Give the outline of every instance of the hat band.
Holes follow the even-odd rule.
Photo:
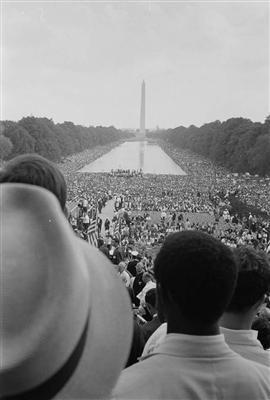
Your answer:
[[[83,353],[87,337],[89,322],[89,314],[86,323],[84,329],[76,346],[72,353],[68,359],[65,363],[54,375],[44,382],[37,386],[31,389],[26,391],[19,394],[11,395],[0,397],[0,400],[49,400],[53,398],[64,386],[68,381],[74,373]]]

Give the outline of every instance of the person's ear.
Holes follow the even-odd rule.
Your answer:
[[[165,297],[164,290],[159,282],[158,284],[157,282],[157,305],[158,317],[161,323],[164,323],[166,320],[166,308],[164,299]]]

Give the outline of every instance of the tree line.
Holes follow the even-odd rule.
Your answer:
[[[53,161],[57,162],[63,157],[100,145],[104,145],[114,141],[118,141],[131,136],[128,132],[119,130],[112,126],[108,127],[96,126],[98,127],[87,127],[75,124],[71,122],[57,123],[55,124],[52,119],[29,116],[24,118],[17,122],[11,121],[1,121],[0,144],[0,159],[7,160],[21,154],[28,153],[36,153]]]
[[[216,164],[222,165],[234,172],[238,172],[242,173],[247,172],[251,174],[270,175],[270,116],[268,116],[264,123],[252,122],[251,120],[243,118],[232,118],[223,122],[217,121],[205,124],[200,127],[192,125],[187,128],[182,126],[172,129],[148,133],[148,137],[159,138],[167,141],[176,147],[190,150],[211,160]]]

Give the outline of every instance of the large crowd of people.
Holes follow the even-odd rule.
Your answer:
[[[87,201],[90,210],[98,205],[99,213],[109,200],[113,200],[115,213],[110,217],[110,229],[99,229],[100,235],[105,230],[106,236],[102,238],[109,245],[114,236],[115,226],[121,218],[120,235],[124,245],[130,244],[151,250],[162,242],[169,233],[186,229],[199,230],[210,233],[232,247],[243,244],[248,244],[260,249],[267,251],[269,246],[270,234],[270,219],[269,215],[270,193],[270,181],[267,177],[263,179],[246,175],[233,174],[187,151],[179,152],[169,147],[166,143],[161,143],[162,147],[187,174],[186,176],[168,175],[135,174],[127,179],[125,175],[100,173],[91,174],[77,172],[79,167],[87,161],[84,156],[77,155],[66,164],[59,165],[68,182],[68,198],[70,206],[74,210],[79,201]],[[238,214],[233,211],[230,200],[230,196],[237,198],[244,204],[255,207],[258,212]],[[83,226],[81,222],[86,215],[81,214],[76,226]],[[98,222],[104,225],[106,220]],[[93,155],[97,157],[98,152]]]
[[[1,330],[4,346],[3,361],[0,371],[0,398],[81,398],[150,399],[261,399],[270,400],[270,239],[268,179],[235,176],[188,152],[177,152],[163,143],[163,149],[187,172],[186,176],[148,175],[121,176],[110,174],[89,174],[76,171],[108,150],[109,146],[74,155],[57,166],[38,155],[24,155],[11,160],[0,172],[1,196],[1,225],[6,234],[3,243],[1,286],[5,291],[0,313],[4,316]],[[236,214],[232,210],[231,195],[256,208],[259,212]],[[96,237],[97,249],[85,242],[93,233]],[[111,210],[111,216],[105,213],[106,207]]]
[[[205,174],[205,179],[201,176],[202,186],[217,190],[221,188],[228,194],[233,193],[242,201],[257,208],[261,211],[270,214],[269,194],[270,182],[270,176],[260,177],[258,175],[252,176],[248,173],[233,173],[220,166],[213,165],[212,162],[186,150],[180,153],[169,145],[169,144],[163,141],[159,143],[159,144],[168,155],[178,163],[186,166],[186,171],[194,175],[194,166],[201,169],[201,175]]]

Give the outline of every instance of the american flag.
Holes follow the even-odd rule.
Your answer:
[[[98,246],[98,235],[97,218],[97,214],[96,212],[96,217],[92,219],[90,219],[90,223],[89,227],[87,231],[87,235],[88,243],[96,247]]]
[[[118,218],[115,224],[114,231],[114,238],[115,236],[118,240],[119,239],[120,242],[121,238],[121,217],[118,217]]]

